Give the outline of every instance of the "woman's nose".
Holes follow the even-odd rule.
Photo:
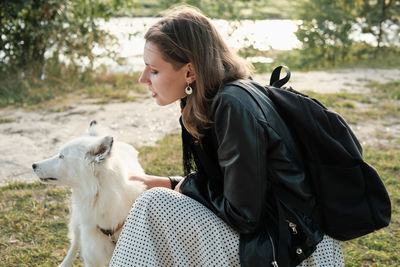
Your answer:
[[[145,84],[149,84],[149,79],[147,78],[146,71],[143,71],[140,77],[139,78],[139,83]]]

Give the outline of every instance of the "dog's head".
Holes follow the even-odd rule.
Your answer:
[[[93,130],[97,123],[92,122],[87,136],[78,137],[72,140],[62,147],[57,155],[32,165],[35,173],[43,183],[67,185],[73,187],[80,184],[89,182],[89,180],[95,178],[97,170],[107,164],[107,160],[111,157],[111,152],[113,145],[113,137],[109,136],[99,136],[97,132]]]

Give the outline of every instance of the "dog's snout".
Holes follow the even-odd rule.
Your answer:
[[[32,168],[35,170],[36,169],[38,165],[34,163],[33,165],[32,163]]]

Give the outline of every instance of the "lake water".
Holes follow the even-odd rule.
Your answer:
[[[301,43],[297,39],[295,35],[297,28],[297,22],[289,20],[263,20],[255,21],[245,20],[235,24],[224,20],[212,20],[213,23],[226,41],[229,47],[236,49],[252,45],[257,49],[265,51],[270,49],[289,50],[300,47]],[[101,58],[96,61],[96,66],[103,64],[114,71],[119,72],[126,72],[141,71],[144,65],[142,57],[144,42],[143,36],[146,30],[160,18],[129,18],[124,17],[120,18],[113,18],[106,22],[102,21],[99,22],[102,28],[113,34],[117,38],[119,46],[111,47],[107,48],[115,52],[120,56],[126,58],[125,62],[120,65],[108,58]],[[250,58],[251,61],[265,62],[269,62],[271,59],[260,57],[255,58]],[[97,48],[93,51],[99,55],[105,50]]]
[[[296,48],[300,48],[301,44],[295,35],[300,21],[286,20],[259,20],[255,21],[249,20],[243,20],[239,22],[229,22],[225,20],[211,20],[231,48],[238,49],[252,45],[257,49],[264,51],[271,49],[284,50],[290,50]],[[130,72],[141,71],[144,65],[142,57],[144,42],[143,36],[147,29],[156,22],[160,18],[134,18],[123,17],[119,18],[113,18],[108,21],[100,20],[98,22],[101,28],[113,34],[117,39],[118,45],[106,47],[120,56],[126,59],[123,63],[119,64],[107,57],[101,57],[95,61],[95,68],[103,63],[110,71],[117,72]],[[376,39],[370,34],[362,34],[360,29],[355,28],[355,30],[350,37],[356,41],[364,41],[376,46]],[[247,59],[253,62],[263,62],[270,63],[271,59],[263,57],[249,58]],[[103,53],[105,49],[95,48],[94,52],[99,55]],[[88,62],[82,61],[83,66]],[[391,32],[395,32],[398,27]]]

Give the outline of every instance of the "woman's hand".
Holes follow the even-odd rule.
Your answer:
[[[154,187],[165,187],[171,189],[171,184],[169,178],[167,177],[156,176],[144,174],[145,175],[138,175],[130,176],[129,180],[134,181],[138,181],[143,182],[146,186],[146,190],[150,189]]]

